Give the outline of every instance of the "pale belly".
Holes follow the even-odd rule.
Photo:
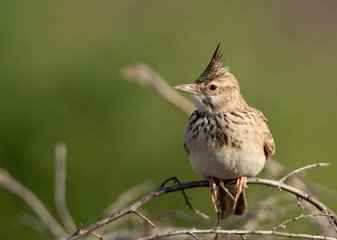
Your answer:
[[[252,177],[256,176],[262,169],[265,163],[265,156],[261,147],[254,146],[248,147],[243,146],[243,150],[238,150],[225,146],[217,151],[212,150],[203,145],[198,148],[191,149],[190,155],[189,159],[192,167],[195,172],[201,177],[205,179],[209,177],[214,177],[224,179],[235,179],[241,176],[245,176]]]

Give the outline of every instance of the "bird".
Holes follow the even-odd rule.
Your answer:
[[[246,209],[246,199],[244,190],[247,186],[247,177],[255,177],[263,168],[266,162],[275,152],[275,144],[268,126],[268,121],[262,112],[248,105],[241,93],[239,84],[237,80],[227,67],[221,67],[223,61],[219,42],[208,65],[201,75],[191,84],[183,84],[174,86],[174,89],[189,93],[195,103],[197,109],[191,114],[184,136],[184,149],[189,155],[190,164],[197,175],[209,181],[212,199],[218,213],[222,220],[234,214],[241,215],[245,213]],[[224,187],[224,180],[236,180],[236,185],[228,185],[228,189]],[[216,184],[217,180],[222,187],[218,187],[218,196],[216,190]],[[234,199],[232,194],[236,194]]]

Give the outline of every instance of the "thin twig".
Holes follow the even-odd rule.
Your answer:
[[[78,228],[74,234],[76,234],[76,235],[80,233],[83,227],[83,223],[81,222]]]
[[[98,234],[94,232],[91,232],[90,234],[97,238],[101,240],[103,240],[103,237]]]
[[[302,203],[300,198],[298,196],[297,198],[297,205],[302,211],[304,208],[304,207]]]
[[[76,227],[75,223],[71,215],[66,203],[66,161],[67,151],[65,143],[58,143],[55,147],[55,178],[54,197],[55,205],[62,222],[67,231],[70,232],[75,231]]]
[[[214,233],[225,235],[253,235],[266,236],[285,237],[294,238],[313,239],[322,240],[320,239],[331,240],[337,240],[337,238],[318,235],[302,234],[296,233],[280,232],[274,231],[252,230],[219,230],[213,229],[201,230],[193,229],[191,230],[183,230],[161,233],[149,236],[142,238],[137,239],[140,240],[151,240],[156,239],[181,235],[186,235],[186,234],[190,235],[190,233],[199,234],[216,234]]]
[[[184,111],[185,113],[190,115],[195,109],[195,106],[188,100],[180,95],[175,91],[172,88],[163,78],[156,73],[148,66],[144,64],[140,64],[138,65],[130,66],[122,70],[121,73],[124,78],[134,79],[143,85],[151,86],[162,96],[169,102],[178,108]]]
[[[234,201],[235,201],[235,198],[234,197],[225,186],[221,183],[222,181],[221,179],[220,182],[218,185],[223,191],[227,193],[230,198]]]
[[[313,164],[302,167],[291,172],[279,180],[280,182],[281,183],[282,183],[287,179],[292,176],[300,172],[301,171],[307,170],[314,167],[328,166],[331,164],[329,163],[315,163],[317,164]]]
[[[334,220],[333,218],[332,220],[333,216],[329,216],[328,218],[329,222],[333,227],[336,233],[337,233],[337,225]]]
[[[244,235],[240,234],[239,236],[240,236],[242,240],[245,240],[246,239]]]
[[[335,224],[337,225],[337,217],[335,213],[322,203],[310,195],[305,193],[298,189],[289,185],[283,184],[282,183],[280,187],[279,181],[272,180],[259,178],[251,178],[247,180],[247,183],[252,184],[261,184],[271,186],[278,188],[281,187],[281,189],[289,192],[299,197],[315,206],[320,211],[325,214],[331,214]]]
[[[190,231],[191,232],[187,232],[187,234],[193,237],[194,239],[199,240],[200,240],[194,233]]]
[[[104,216],[107,216],[113,213],[119,209],[121,209],[125,207],[133,200],[140,196],[154,188],[154,184],[151,180],[147,180],[130,188],[120,195],[115,202],[106,208],[103,212]]]
[[[266,172],[270,174],[275,178],[281,178],[286,175],[287,171],[288,172],[286,168],[276,161],[270,158],[265,166]],[[300,189],[305,192],[309,192],[309,188],[313,186],[312,182],[308,181],[309,180],[304,181],[296,175],[293,175],[293,177],[287,179],[288,186],[289,185],[290,185]],[[330,235],[334,234],[336,230],[334,228],[337,226],[333,225],[333,228],[328,227],[331,223],[331,219],[319,218],[318,217],[317,222],[317,223],[319,227],[321,232],[322,232],[322,235]],[[305,207],[310,213],[310,214],[314,214],[317,212],[317,208],[315,206],[305,202],[300,201],[298,197],[298,206],[301,208]],[[321,192],[316,194],[316,195],[320,195],[322,198],[322,194]],[[333,199],[336,199],[336,195],[335,195]],[[324,189],[320,188],[322,191],[326,189]]]
[[[36,197],[37,196],[12,177],[10,175],[8,172],[1,168],[0,169],[0,185],[20,198],[26,202],[42,221],[45,225],[55,237],[62,238],[66,237],[68,234],[63,228],[55,219],[40,200]]]
[[[164,194],[182,190],[183,189],[209,186],[207,181],[195,181],[197,182],[184,183],[163,188],[159,188],[156,190],[144,196],[140,199],[126,208],[123,209],[111,215],[104,218],[82,230],[76,232],[70,237],[67,239],[78,239],[87,235],[91,232],[99,228],[100,228],[109,223],[116,220],[121,217],[131,213],[135,211],[141,206],[153,199]]]
[[[185,202],[185,203],[189,209],[193,211],[195,213],[200,216],[204,219],[210,219],[210,217],[204,213],[200,211],[197,209],[195,209],[189,200],[189,198],[185,192],[183,188],[182,190],[182,194],[184,198]],[[170,181],[174,181],[174,182],[179,184],[181,183],[178,179],[177,177],[170,177],[163,182],[159,188],[163,188],[166,184],[166,183]]]
[[[140,217],[150,224],[153,228],[156,228],[156,225],[151,221],[143,215],[140,213],[136,211],[132,211],[132,213],[133,213]]]
[[[180,182],[176,176],[172,177],[170,177],[163,182],[160,186],[159,188],[163,188],[169,181],[172,181],[179,184]]]
[[[313,218],[319,216],[331,217],[333,215],[329,214],[325,214],[319,213],[317,214],[311,214],[305,215],[301,214],[301,215],[291,219],[284,221],[280,224],[277,226],[272,228],[272,231],[274,231],[279,228],[284,228],[285,230],[285,224],[304,218]]]
[[[209,187],[209,181],[196,181],[192,182],[183,183],[163,188],[159,188],[156,190],[146,195],[137,201],[126,208],[106,217],[101,220],[74,234],[67,239],[78,239],[85,236],[91,232],[123,216],[131,213],[149,201],[159,196],[169,193],[185,189],[201,187]],[[286,184],[282,184],[281,189],[289,192],[299,197],[312,204],[324,214],[331,214],[335,225],[337,222],[337,215],[322,203],[316,199],[294,187],[290,186]],[[279,181],[257,178],[247,178],[247,184],[258,184],[262,185],[271,186],[277,188],[280,186]],[[240,234],[246,235],[245,232]],[[325,239],[323,238],[317,238],[320,239]]]

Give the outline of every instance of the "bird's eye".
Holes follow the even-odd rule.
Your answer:
[[[212,92],[213,91],[217,89],[217,86],[212,84],[212,86],[211,84],[209,88]]]

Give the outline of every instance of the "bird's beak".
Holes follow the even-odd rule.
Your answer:
[[[182,85],[178,85],[173,87],[174,89],[182,91],[195,95],[199,94],[200,92],[199,88],[197,84],[180,84]]]

